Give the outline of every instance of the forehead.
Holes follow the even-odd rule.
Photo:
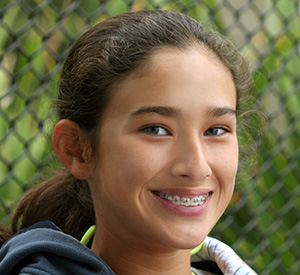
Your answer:
[[[158,68],[162,70],[165,68],[171,67],[174,69],[173,64],[178,66],[183,65],[183,61],[187,61],[192,67],[195,62],[187,57],[192,56],[197,59],[201,57],[201,62],[203,66],[209,63],[214,66],[219,68],[220,71],[226,71],[229,77],[233,78],[230,70],[213,51],[204,45],[196,44],[187,48],[165,47],[159,48],[149,55],[134,71],[129,74],[129,78],[133,78],[145,76],[147,74],[155,72]]]
[[[200,47],[182,50],[170,48],[159,49],[150,56],[146,62],[132,73],[116,85],[111,104],[120,111],[125,108],[125,104],[137,108],[141,105],[155,105],[159,104],[170,105],[181,105],[188,102],[187,99],[196,98],[200,108],[205,103],[207,104],[222,100],[234,108],[236,104],[236,93],[231,73],[215,55],[207,50]]]

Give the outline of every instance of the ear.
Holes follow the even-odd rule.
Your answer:
[[[70,120],[65,119],[58,122],[54,128],[52,140],[53,146],[57,156],[66,166],[73,175],[75,177],[79,179],[84,180],[88,179],[90,175],[90,159],[87,153],[89,152],[90,145],[79,126],[74,122]]]

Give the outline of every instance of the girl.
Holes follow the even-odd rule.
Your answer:
[[[57,108],[60,119],[53,131],[53,144],[55,152],[66,168],[58,172],[48,181],[29,192],[20,203],[13,220],[13,234],[18,231],[17,222],[22,216],[21,231],[2,246],[0,274],[189,274],[212,274],[202,270],[209,270],[218,274],[256,274],[238,258],[230,248],[207,236],[226,208],[232,196],[238,164],[238,149],[236,123],[241,111],[242,100],[252,84],[251,74],[244,59],[227,39],[215,33],[206,31],[199,23],[185,15],[168,11],[155,10],[124,14],[109,19],[91,28],[74,44],[67,57],[62,71]],[[191,269],[190,250],[196,247],[201,260]],[[86,230],[82,241],[87,247],[76,240],[81,238]],[[212,264],[214,259],[219,265]]]

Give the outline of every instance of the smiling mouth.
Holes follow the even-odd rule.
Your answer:
[[[167,194],[157,191],[153,191],[152,193],[157,196],[161,198],[165,199],[171,202],[176,205],[180,205],[188,207],[193,207],[198,206],[203,204],[210,195],[211,192],[199,196],[187,197],[181,197],[177,195],[171,195]]]

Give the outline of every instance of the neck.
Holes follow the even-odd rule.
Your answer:
[[[102,228],[101,232],[97,230],[95,234],[92,246],[92,250],[101,257],[116,274],[120,275],[161,274],[161,275],[168,274],[176,274],[191,275],[190,266],[190,250],[181,250],[162,247],[156,247],[146,242],[146,245],[141,245],[141,242],[134,243],[121,241],[115,238],[107,231]]]

